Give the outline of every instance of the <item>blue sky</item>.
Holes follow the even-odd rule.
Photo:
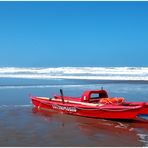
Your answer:
[[[0,2],[0,66],[35,67],[76,66],[148,66],[148,2],[81,2],[68,2]]]

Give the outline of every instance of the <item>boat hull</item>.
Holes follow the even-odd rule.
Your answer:
[[[39,109],[46,110],[54,110],[68,114],[81,116],[95,118],[111,119],[115,119],[120,120],[118,119],[127,120],[137,120],[139,114],[146,114],[148,110],[147,106],[145,107],[144,107],[141,105],[125,106],[118,106],[108,105],[92,107],[93,106],[85,106],[80,104],[66,103],[58,102],[50,100],[45,100],[39,99],[35,97],[31,97],[32,104]]]

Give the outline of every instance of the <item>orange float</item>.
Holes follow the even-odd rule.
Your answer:
[[[99,103],[104,104],[119,104],[124,102],[124,98],[101,98],[99,102]]]

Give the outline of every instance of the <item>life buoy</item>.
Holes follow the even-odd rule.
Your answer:
[[[124,102],[124,98],[101,98],[99,102],[102,104],[119,104]]]

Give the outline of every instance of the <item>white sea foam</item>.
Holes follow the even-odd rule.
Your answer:
[[[31,107],[33,105],[29,104],[25,104],[27,105],[0,105],[1,110],[3,108],[15,108],[13,107],[17,108],[22,107],[20,108],[25,107],[26,108],[27,107]]]
[[[15,85],[9,86],[10,85],[6,86],[0,86],[0,89],[17,89],[32,88],[49,88],[53,87],[51,88],[55,87],[58,88],[56,87],[65,88],[71,88],[76,87],[74,88],[78,87],[82,88],[83,87],[90,87],[88,86],[92,87],[92,85],[27,85],[25,86],[21,85],[17,86]]]
[[[35,79],[79,79],[98,80],[141,80],[148,81],[148,67],[59,67],[53,68],[55,67],[49,68],[28,68],[8,67],[1,67],[0,70],[0,78],[16,78]]]
[[[147,147],[148,147],[148,134],[140,134],[140,133],[136,135],[139,137],[139,141],[145,144],[143,145]]]

